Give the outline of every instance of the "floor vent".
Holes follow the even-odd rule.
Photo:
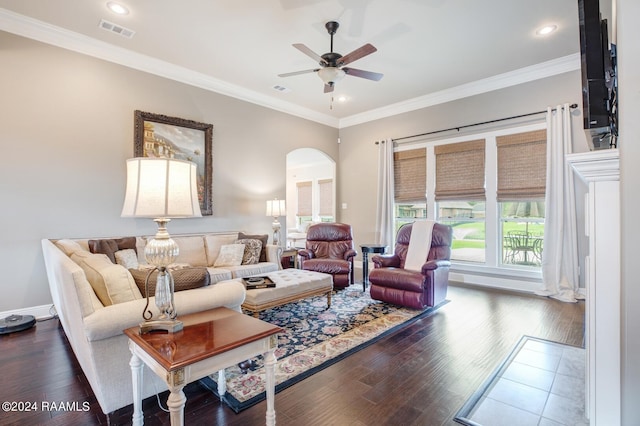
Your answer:
[[[131,39],[135,35],[135,31],[126,28],[111,22],[102,19],[99,24],[99,27],[105,30],[119,35],[123,37]]]

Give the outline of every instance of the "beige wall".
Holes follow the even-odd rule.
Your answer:
[[[356,244],[376,241],[376,220],[377,148],[376,141],[388,138],[398,138],[511,116],[546,110],[547,106],[553,106],[567,102],[581,104],[581,79],[579,71],[569,73],[447,103],[359,125],[340,129],[340,147],[338,204],[347,203],[347,210],[339,210],[340,220],[353,225]],[[573,111],[572,125],[574,140],[574,153],[588,150],[580,108]],[[492,126],[507,126],[532,121],[544,121],[546,115],[542,114],[531,118],[500,123]],[[445,138],[465,133],[447,132],[435,137]],[[469,128],[465,132],[476,132],[490,128],[486,126]]]
[[[125,182],[125,160],[133,156],[133,110],[141,110],[213,124],[213,217],[173,220],[168,227],[171,233],[237,230],[270,234],[272,218],[264,216],[265,200],[285,196],[286,153],[296,148],[309,147],[320,149],[337,161],[338,151],[336,129],[231,98],[6,33],[0,32],[0,148],[0,196],[4,208],[0,209],[0,253],[2,276],[0,280],[0,312],[4,312],[51,303],[40,245],[41,238],[109,236],[150,234],[156,230],[151,220],[120,218]]]

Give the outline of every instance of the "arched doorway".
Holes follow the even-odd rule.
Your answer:
[[[286,203],[287,209],[286,224],[287,246],[304,247],[304,239],[307,226],[314,222],[334,222],[336,218],[336,165],[334,160],[324,152],[311,148],[299,148],[288,153],[286,160]]]

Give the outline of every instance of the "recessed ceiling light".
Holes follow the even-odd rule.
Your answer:
[[[107,2],[107,7],[114,13],[115,13],[119,15],[125,15],[129,14],[129,10],[124,6],[120,4],[115,2],[111,1]]]
[[[348,99],[348,97],[344,95],[341,95],[337,97],[337,101],[343,103],[347,101]]]
[[[557,25],[546,25],[536,30],[536,34],[542,36],[548,35],[549,34],[553,32],[557,29]]]

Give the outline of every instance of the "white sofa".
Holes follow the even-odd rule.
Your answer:
[[[67,240],[45,240],[41,241],[52,298],[59,318],[70,344],[103,412],[107,414],[133,403],[131,374],[129,363],[131,356],[123,330],[138,325],[142,320],[142,314],[146,301],[142,296],[129,272],[122,265],[113,264],[105,254],[90,254],[87,239]],[[238,237],[238,233],[219,233],[198,235],[173,236],[181,250],[176,263],[188,263],[194,266],[206,266],[211,278],[211,284],[203,287],[175,292],[175,303],[178,316],[222,306],[238,311],[245,298],[245,289],[240,280],[228,280],[250,275],[270,272],[280,269],[280,247],[266,246],[266,261],[257,264],[226,267],[213,267],[221,246],[233,243]],[[102,303],[94,289],[96,285],[95,270],[88,270],[82,259],[88,258],[100,264],[101,279],[116,283],[128,293],[124,299],[122,291],[117,297],[119,303]],[[145,371],[142,393],[143,399],[167,389],[165,385],[149,370]],[[144,263],[144,247],[147,237],[136,237],[136,248],[140,262]],[[153,300],[150,304],[155,316],[158,316]]]

